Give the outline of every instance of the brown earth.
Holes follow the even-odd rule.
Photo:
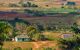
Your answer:
[[[43,50],[43,48],[49,48],[47,47],[54,49],[54,48],[58,50],[59,48],[58,47],[59,45],[57,41],[40,41],[36,42],[4,42],[3,48],[10,49],[8,50],[13,50],[13,49],[18,47],[22,48],[22,50],[29,48],[33,48],[33,50],[38,50],[39,49]]]

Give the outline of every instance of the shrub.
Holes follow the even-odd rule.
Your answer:
[[[15,50],[23,50],[19,47],[15,48],[13,49]]]
[[[49,48],[44,48],[44,50],[52,50],[54,49],[47,47]]]

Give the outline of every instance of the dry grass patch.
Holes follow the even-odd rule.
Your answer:
[[[4,42],[3,48],[6,48],[10,50],[15,50],[13,49],[19,47],[23,49],[21,50],[32,48],[34,50],[39,50],[37,49],[44,50],[44,48],[53,48],[51,49],[56,48],[57,49],[59,44],[58,43],[57,41],[39,41],[37,42]]]

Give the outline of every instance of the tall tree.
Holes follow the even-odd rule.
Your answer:
[[[80,33],[80,29],[79,29],[77,24],[75,22],[71,28],[72,28],[72,32],[73,31],[76,33]]]
[[[9,37],[9,35],[13,34],[12,33],[12,26],[7,22],[0,21],[0,46],[2,46],[4,41]]]
[[[34,34],[38,32],[36,28],[33,26],[29,26],[28,25],[27,30],[28,37],[29,35],[31,39],[32,38]]]

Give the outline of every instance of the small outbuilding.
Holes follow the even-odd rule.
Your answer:
[[[25,34],[20,34],[22,35],[18,35],[14,38],[16,42],[26,42],[30,41],[30,37],[29,37]]]
[[[74,36],[74,34],[70,33],[64,33],[66,34],[62,34],[61,37],[62,38],[69,38]]]

